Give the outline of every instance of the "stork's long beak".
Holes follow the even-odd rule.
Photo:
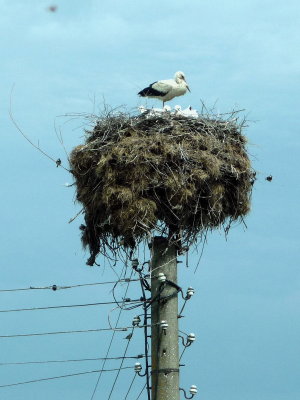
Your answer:
[[[188,91],[191,92],[191,91],[188,85],[186,86]]]

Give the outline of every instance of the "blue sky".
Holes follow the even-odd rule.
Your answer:
[[[57,13],[48,12],[49,1],[0,0],[1,91],[0,108],[2,151],[0,162],[2,189],[0,202],[2,214],[1,289],[108,281],[117,279],[106,261],[100,260],[101,268],[89,268],[84,264],[87,257],[80,246],[79,218],[69,225],[67,221],[78,212],[79,206],[74,203],[74,190],[64,185],[72,180],[70,175],[33,149],[16,130],[9,117],[9,106],[12,89],[13,115],[27,135],[55,158],[60,157],[66,164],[66,156],[56,137],[54,125],[61,129],[67,151],[83,141],[83,121],[62,116],[67,114],[99,112],[105,102],[113,107],[124,105],[131,111],[144,102],[135,94],[150,82],[171,77],[177,69],[185,72],[192,93],[169,103],[200,108],[201,100],[221,113],[242,107],[249,121],[246,131],[249,153],[259,176],[253,192],[252,210],[246,221],[248,229],[235,225],[226,240],[218,230],[209,236],[197,273],[193,272],[198,259],[196,252],[190,254],[190,267],[180,264],[179,280],[183,288],[193,284],[197,292],[187,307],[181,324],[182,330],[196,333],[197,340],[192,349],[186,350],[180,385],[185,388],[195,383],[199,389],[198,398],[208,400],[294,400],[300,396],[299,349],[300,324],[299,319],[300,288],[299,279],[299,191],[298,164],[300,147],[299,132],[299,21],[300,7],[298,1],[277,2],[264,0],[224,1],[98,1],[57,1]],[[0,363],[98,357],[105,356],[111,333],[94,333],[18,338],[0,338],[1,356]],[[111,306],[13,313],[0,313],[0,336],[26,333],[99,328],[108,326],[107,314],[115,321],[118,311]],[[100,302],[112,300],[111,285],[51,291],[0,292],[1,310],[19,308]],[[42,398],[90,399],[98,375],[82,376],[0,389],[0,397],[7,400]],[[100,369],[99,362],[9,366],[0,365],[0,385],[34,379]],[[133,372],[125,369],[110,400],[125,398]],[[115,374],[109,372],[101,380],[94,399],[107,399]],[[126,333],[119,333],[112,347],[112,356],[123,355]],[[142,354],[142,332],[137,331],[129,355]],[[143,382],[136,379],[129,400],[135,400]],[[120,324],[127,327],[134,313],[122,313]],[[139,292],[134,282],[129,286],[132,298]],[[120,364],[114,361],[105,366],[111,369]],[[117,290],[120,299],[125,289],[124,285]],[[270,173],[274,177],[272,183],[264,180]],[[115,270],[120,273],[123,265],[120,261]],[[134,364],[135,360],[126,360],[126,365]],[[146,104],[157,106],[155,99]]]

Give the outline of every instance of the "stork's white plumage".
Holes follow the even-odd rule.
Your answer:
[[[159,99],[163,101],[163,106],[166,101],[170,101],[175,97],[183,95],[189,90],[190,90],[186,81],[184,73],[180,71],[175,73],[174,79],[172,79],[157,81],[151,84],[138,93],[140,96],[145,97],[155,98]]]
[[[186,116],[184,117],[198,118],[199,116],[198,112],[196,110],[192,109],[192,108],[190,105],[189,107],[183,110],[182,111],[182,115]]]
[[[161,115],[165,113],[170,113],[171,111],[171,107],[167,105],[160,109],[161,108],[154,108],[148,109],[142,105],[138,107],[138,108],[141,114],[148,114],[146,115],[150,117],[154,116],[158,116]]]
[[[194,118],[198,118],[199,116],[198,112],[195,110],[190,106],[187,108],[183,110],[182,110],[181,106],[177,105],[173,108],[175,109],[174,114],[186,117]]]

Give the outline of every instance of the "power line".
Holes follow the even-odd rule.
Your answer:
[[[145,383],[137,398],[135,399],[138,400],[139,399],[143,392],[146,387],[147,383]]]
[[[88,374],[97,373],[101,371],[102,372],[111,372],[119,370],[119,368],[115,368],[113,369],[99,370],[95,370],[82,372],[64,375],[57,376],[51,377],[43,378],[27,381],[19,382],[10,384],[0,385],[0,388],[15,386],[33,383],[58,379],[63,378]],[[133,369],[133,367],[129,366],[125,367],[121,368],[123,369]]]
[[[131,359],[140,359],[145,357],[145,355],[141,354],[134,356],[106,357],[105,359],[104,357],[90,358],[73,359],[61,360],[53,360],[35,361],[15,362],[10,362],[0,363],[0,366],[13,365],[18,365],[39,364],[59,363],[78,362],[94,361],[105,360],[110,360]]]
[[[104,331],[110,331],[114,330],[119,331],[126,331],[129,329],[127,328],[116,328],[118,329],[110,328],[101,328],[97,329],[78,330],[60,331],[49,332],[39,333],[20,334],[6,335],[0,335],[0,338],[9,338],[22,337],[41,336],[48,335],[65,334],[82,333],[86,333]]]
[[[139,279],[135,279],[125,278],[117,281],[98,282],[94,283],[77,284],[73,285],[67,285],[63,286],[57,285],[51,285],[42,287],[38,287],[32,286],[25,288],[2,289],[0,289],[0,292],[10,292],[40,290],[54,290],[52,291],[61,290],[75,288],[81,287],[92,286],[110,284],[114,284],[118,282],[122,283],[123,282],[128,282],[139,281]]]
[[[181,353],[180,357],[179,358],[179,362],[180,362],[183,355],[187,347],[185,346]]]
[[[68,305],[51,306],[43,307],[38,307],[28,308],[16,309],[0,310],[0,313],[13,312],[29,311],[46,310],[50,309],[69,308],[79,307],[96,306],[103,305],[118,304],[122,302],[120,301],[121,302],[111,301],[110,302],[106,302],[88,303],[84,304]],[[124,299],[124,302],[134,304],[141,303],[141,306],[143,303],[138,299],[134,300],[128,299]]]
[[[128,326],[130,327],[125,327],[111,328],[113,327],[106,328],[90,329],[82,330],[78,330],[58,331],[50,332],[36,333],[20,334],[4,335],[0,335],[0,338],[9,338],[22,337],[39,336],[50,335],[63,334],[84,333],[96,332],[105,331],[116,331],[114,332],[123,331],[127,331],[127,330],[132,328],[132,326]],[[137,327],[140,328],[144,328],[144,324]],[[147,326],[151,328],[152,325]]]
[[[147,320],[147,308],[146,301],[143,306],[144,316],[144,349],[146,358],[145,362],[146,366],[146,372],[145,370],[146,378],[147,398],[150,400],[151,397],[150,392],[150,383],[149,370],[148,349],[148,339]],[[141,272],[139,272],[140,281],[143,297],[146,298],[145,289],[145,280],[143,277]]]
[[[93,400],[98,387],[100,381],[102,376],[102,374],[101,369],[98,377],[92,394],[90,400]],[[111,339],[106,353],[106,357],[107,357],[110,351],[114,338],[116,331],[113,331]],[[115,328],[117,328],[123,309],[122,306],[119,310],[119,313],[116,321]],[[124,299],[126,297],[129,287],[130,281],[129,279],[124,295]],[[104,360],[102,364],[102,369],[103,369],[106,363],[106,360]],[[131,270],[130,278],[130,280],[133,274],[133,270]],[[124,271],[124,267],[126,266],[126,264],[125,262],[123,269]],[[125,274],[126,276],[126,271]]]
[[[136,373],[135,373],[131,382],[129,388],[127,392],[124,400],[127,400],[128,395],[130,392],[135,379],[137,375]]]
[[[122,359],[120,366],[117,373],[113,384],[109,395],[108,400],[110,400],[115,387],[117,381],[121,370],[124,362],[124,359]],[[124,357],[126,356],[130,342],[131,341],[134,330],[135,327],[132,327],[132,330],[125,349],[123,356]]]
[[[144,308],[144,323],[147,327],[147,316],[146,315],[147,313],[145,293],[145,289],[143,283],[141,272],[139,272],[139,277],[141,285],[142,292],[144,303],[143,302]],[[117,381],[122,367],[123,366],[124,358],[121,362],[119,371],[117,373],[113,384],[109,395],[108,400],[110,400]],[[145,347],[146,361],[146,383],[148,389],[148,356],[147,343]],[[131,331],[131,335],[129,335],[129,339],[123,355],[125,357],[127,353],[129,345],[133,335],[135,326],[134,326]],[[127,393],[126,396],[126,400],[132,386],[135,379],[136,373],[131,383]],[[146,342],[147,340],[147,328],[146,329],[144,325],[144,332]],[[123,308],[122,306],[121,309]]]

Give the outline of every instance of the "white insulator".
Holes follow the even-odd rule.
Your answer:
[[[197,394],[197,386],[195,385],[191,385],[190,390],[189,389],[190,394],[194,395]]]
[[[138,326],[141,320],[139,316],[135,316],[133,319],[132,324],[134,326]]]
[[[164,283],[166,281],[166,277],[164,273],[160,272],[159,274],[158,272],[158,276],[157,278],[159,282]]]
[[[194,333],[190,333],[187,338],[187,342],[189,343],[193,343],[196,339],[196,337]]]
[[[133,259],[132,262],[132,268],[136,269],[138,267],[139,263],[138,259]]]
[[[162,328],[165,332],[167,330],[168,326],[168,325],[167,321],[163,320],[160,322],[161,329]]]
[[[142,369],[142,365],[141,364],[137,362],[138,363],[135,363],[134,369],[136,373],[139,373]]]
[[[188,287],[187,292],[187,298],[190,298],[194,295],[195,291],[192,287]]]

